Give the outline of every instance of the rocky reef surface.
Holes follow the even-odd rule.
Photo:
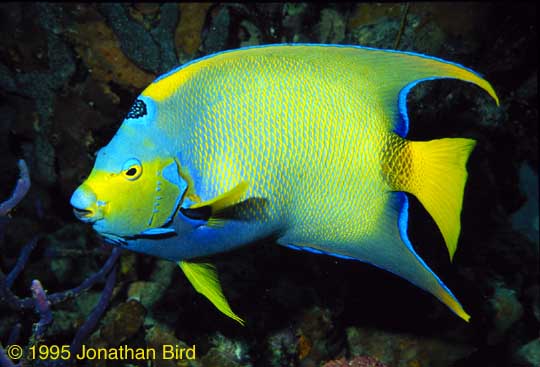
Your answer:
[[[11,366],[3,351],[10,345],[64,345],[109,348],[123,346],[156,348],[171,344],[180,349],[196,346],[196,359],[152,359],[151,366],[242,367],[255,366],[288,367],[394,366],[399,367],[540,366],[540,306],[538,220],[537,9],[533,3],[108,3],[0,3],[0,202],[10,197],[20,174],[17,161],[24,158],[32,185],[19,204],[0,214],[0,315],[0,366]],[[115,255],[88,227],[74,219],[68,202],[72,192],[90,171],[97,151],[113,136],[137,95],[156,77],[173,67],[214,52],[244,46],[285,42],[353,44],[418,52],[457,62],[483,74],[493,85],[502,102],[499,108],[479,89],[456,81],[434,81],[416,86],[408,97],[412,141],[464,135],[479,141],[469,162],[469,179],[465,195],[459,248],[451,264],[438,231],[419,203],[411,199],[409,234],[419,253],[457,295],[473,317],[465,324],[434,298],[393,275],[361,263],[293,251],[266,242],[214,257],[225,293],[234,309],[247,321],[245,328],[222,316],[208,301],[196,293],[174,263],[126,252]],[[25,354],[22,365],[148,366],[148,361],[135,358],[124,361],[31,359]]]

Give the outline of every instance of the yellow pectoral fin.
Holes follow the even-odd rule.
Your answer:
[[[189,209],[196,209],[206,207],[210,207],[210,212],[207,225],[211,227],[221,227],[224,225],[225,221],[221,214],[229,208],[240,202],[240,201],[245,194],[248,188],[248,185],[244,180],[232,189],[210,200],[193,204]]]
[[[205,206],[210,206],[212,209],[212,213],[217,212],[235,204],[242,198],[247,190],[248,186],[247,182],[243,181],[236,186],[232,189],[214,198],[204,202],[197,203],[191,206],[190,209],[194,209],[199,208]]]
[[[213,265],[206,263],[199,263],[180,261],[178,264],[186,276],[197,292],[203,295],[214,304],[215,307],[224,314],[238,322],[244,327],[244,321],[232,311],[222,291],[216,271]]]

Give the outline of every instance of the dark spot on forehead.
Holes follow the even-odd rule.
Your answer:
[[[137,99],[134,103],[131,108],[127,114],[126,118],[131,119],[139,118],[145,116],[147,113],[147,108],[145,102],[139,99]]]

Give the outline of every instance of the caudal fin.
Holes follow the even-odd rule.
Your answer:
[[[461,227],[460,220],[464,189],[468,174],[466,168],[468,158],[476,143],[474,140],[462,138],[446,138],[423,142],[408,142],[410,149],[412,168],[411,176],[405,190],[416,196],[435,221],[443,236],[449,252],[451,260],[456,250]]]

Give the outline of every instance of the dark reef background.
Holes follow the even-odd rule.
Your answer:
[[[444,243],[433,222],[417,201],[411,199],[409,236],[423,258],[456,294],[473,318],[467,325],[432,296],[388,273],[362,263],[293,251],[266,242],[214,257],[224,291],[234,310],[248,322],[243,328],[214,309],[208,301],[196,293],[175,264],[130,252],[121,254],[114,289],[107,309],[83,344],[96,347],[181,345],[197,345],[196,361],[152,361],[153,366],[301,366],[344,366],[353,359],[356,366],[422,367],[427,366],[540,366],[540,319],[538,185],[537,6],[532,3],[184,3],[21,3],[0,3],[0,202],[10,196],[18,176],[17,159],[25,158],[33,185],[23,201],[0,221],[0,269],[6,274],[14,265],[21,249],[35,235],[40,239],[11,290],[20,297],[29,297],[32,279],[39,279],[49,295],[76,286],[102,267],[111,249],[73,216],[69,202],[70,195],[92,168],[95,152],[112,137],[138,94],[157,76],[175,66],[216,51],[251,45],[287,42],[338,43],[414,51],[457,62],[483,74],[492,83],[501,100],[500,108],[480,89],[458,81],[447,80],[422,83],[408,97],[412,141],[456,136],[477,138],[478,143],[469,162],[469,179],[465,193],[461,239],[453,263],[449,262]],[[100,298],[104,286],[102,281],[73,299],[51,306],[54,321],[46,328],[42,344],[69,344]],[[40,316],[32,310],[16,311],[3,300],[0,304],[0,343],[27,345]],[[115,366],[148,366],[146,361],[83,361],[78,365]],[[26,365],[59,365],[50,361],[25,361]]]

